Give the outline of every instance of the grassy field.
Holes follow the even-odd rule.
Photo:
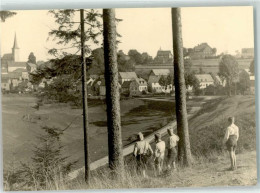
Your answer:
[[[72,180],[64,179],[61,181],[57,181],[50,183],[46,190],[53,189],[57,190],[80,189],[97,189],[104,188],[108,189],[123,188],[155,188],[186,187],[217,186],[236,186],[255,185],[257,181],[256,146],[255,100],[254,96],[233,96],[235,97],[213,99],[204,104],[199,112],[190,119],[189,124],[191,147],[193,158],[193,164],[191,168],[184,168],[178,167],[177,171],[169,172],[165,171],[164,175],[158,176],[154,176],[153,165],[152,160],[150,160],[150,166],[148,172],[149,178],[144,178],[136,174],[134,162],[128,162],[126,168],[126,175],[118,180],[114,179],[109,169],[103,168],[92,172],[91,185],[87,186],[84,182],[83,175],[79,175],[76,179]],[[229,171],[230,162],[227,153],[221,143],[227,123],[227,117],[235,116],[237,124],[240,130],[240,137],[238,143],[237,159],[239,168],[235,171]],[[124,116],[131,116],[135,111],[140,112],[140,107],[144,103],[142,100],[138,106],[137,101],[133,101],[136,106],[135,108],[125,109]],[[166,105],[159,114],[165,115],[168,109]],[[154,104],[146,104],[147,110],[150,112]],[[138,120],[141,114],[137,114]],[[34,191],[36,187],[29,189]],[[158,110],[158,106],[153,107]],[[136,108],[139,110],[134,110]]]
[[[62,142],[65,147],[65,153],[72,160],[79,160],[76,167],[82,167],[84,158],[83,151],[82,109],[72,109],[69,105],[63,104],[48,104],[41,106],[39,110],[32,108],[36,101],[34,97],[11,95],[4,95],[2,96],[3,144],[4,166],[10,164],[14,159],[18,162],[23,161],[27,162],[31,156],[33,147],[37,142],[36,136],[42,132],[41,129],[42,126],[57,127],[63,129],[67,128],[62,137]],[[123,144],[126,145],[134,141],[136,133],[142,131],[147,135],[166,124],[170,120],[174,120],[174,103],[162,102],[144,101],[137,99],[125,100],[121,102],[121,110],[122,128]],[[91,102],[89,110],[90,142],[90,147],[91,161],[94,161],[107,155],[107,138],[106,115],[106,107],[104,103],[98,104]]]

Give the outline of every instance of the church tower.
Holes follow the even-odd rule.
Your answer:
[[[19,60],[19,48],[17,43],[16,34],[15,32],[14,42],[12,50],[13,60],[16,62],[20,61]]]

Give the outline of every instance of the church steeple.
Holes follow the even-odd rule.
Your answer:
[[[16,36],[16,34],[15,32],[14,42],[12,50],[13,58],[15,62],[19,61],[19,49]]]

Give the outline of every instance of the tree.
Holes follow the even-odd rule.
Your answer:
[[[167,90],[168,86],[172,85],[173,81],[173,77],[170,75],[166,76],[168,77],[162,76],[161,76],[159,80],[159,84],[164,87],[165,91]]]
[[[89,70],[89,73],[92,74],[97,74],[99,75],[104,74],[104,51],[103,47],[95,49],[92,51],[91,60],[92,58],[91,66]]]
[[[225,78],[226,82],[227,82],[228,96],[231,96],[232,84],[237,81],[238,77],[239,70],[237,61],[236,60],[232,55],[223,55],[220,61],[219,66],[219,76],[223,78]]]
[[[44,133],[37,136],[38,142],[35,146],[33,152],[32,163],[29,165],[22,162],[22,168],[18,173],[22,179],[22,180],[27,186],[32,187],[39,190],[44,189],[49,189],[49,185],[57,183],[62,182],[63,178],[70,172],[77,161],[70,162],[66,160],[69,158],[61,155],[64,150],[64,147],[61,143],[61,137],[63,134],[63,130],[56,128],[46,127],[42,127]]]
[[[103,23],[104,29],[103,33],[104,39],[104,44],[105,72],[106,92],[107,114],[108,140],[109,154],[109,166],[114,172],[118,176],[122,177],[124,173],[124,165],[122,144],[121,129],[120,101],[120,96],[118,82],[118,67],[117,62],[116,39],[116,32],[115,9],[103,9]]]
[[[28,63],[31,63],[36,64],[36,57],[35,57],[33,52],[32,51],[29,55],[28,59]]]
[[[121,49],[117,54],[118,68],[120,72],[125,72],[134,71],[136,62],[135,61],[133,58],[130,58],[126,55],[124,53]]]
[[[248,73],[244,70],[239,74],[239,82],[238,86],[240,91],[244,94],[246,90],[247,91],[250,87],[250,77]]]
[[[5,22],[6,19],[13,16],[17,14],[16,12],[8,11],[0,11],[1,22]]]
[[[143,63],[141,64],[148,64],[152,62],[152,56],[151,56],[146,52],[144,52],[141,54]]]
[[[49,33],[50,38],[52,37],[54,41],[58,41],[56,43],[57,46],[62,46],[62,48],[58,48],[56,47],[49,50],[49,54],[51,54],[57,57],[62,57],[72,52],[77,53],[81,50],[81,34],[80,21],[77,19],[80,11],[79,9],[66,9],[64,10],[50,10],[49,12],[54,18],[57,25],[57,29],[52,29]],[[100,20],[102,16],[97,9],[85,9],[84,12],[85,14],[84,19],[84,23],[86,27],[85,34],[85,39],[88,44],[86,44],[85,54],[90,55],[91,53],[91,44],[100,44],[98,38],[102,33],[102,24]]]
[[[129,49],[128,55],[130,58],[131,59],[137,64],[143,64],[144,60],[141,54],[142,53],[140,53],[136,50],[135,49],[131,49],[130,51]]]
[[[190,59],[185,59],[184,62],[184,68],[185,72],[190,72],[191,71],[192,63]]]
[[[173,44],[174,58],[174,76],[175,92],[176,110],[177,128],[177,132],[180,139],[178,146],[178,158],[181,164],[185,166],[191,166],[191,155],[189,135],[188,126],[187,114],[186,103],[186,90],[184,74],[184,70],[183,49],[182,37],[181,12],[180,8],[171,8],[172,20]]]
[[[188,72],[185,72],[184,78],[185,76],[185,84],[187,89],[189,86],[192,87],[196,94],[197,92],[200,88],[200,84],[198,79],[196,77],[194,72],[192,71]]]
[[[250,72],[253,74],[255,74],[255,70],[254,61],[253,59],[250,64]]]

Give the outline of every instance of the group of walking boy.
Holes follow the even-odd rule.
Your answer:
[[[155,148],[153,152],[153,150],[148,142],[144,140],[144,137],[142,133],[138,133],[138,140],[135,145],[133,153],[136,158],[137,164],[137,170],[142,173],[143,176],[146,177],[146,173],[147,165],[149,160],[153,155],[154,166],[156,174],[159,175],[162,173],[165,158],[166,150],[167,152],[167,168],[169,169],[174,168],[175,170],[176,166],[175,161],[177,156],[177,152],[176,147],[179,140],[179,136],[175,135],[172,128],[171,128],[167,130],[169,135],[167,142],[166,144],[161,138],[161,134],[157,133],[154,135],[155,139]]]
[[[137,171],[141,173],[146,178],[146,172],[148,163],[151,157],[153,157],[155,171],[156,175],[162,174],[163,168],[165,161],[165,155],[167,151],[167,158],[166,162],[168,170],[176,169],[176,165],[177,149],[176,149],[179,138],[173,131],[173,128],[169,128],[167,131],[169,135],[166,144],[161,138],[161,134],[157,133],[154,135],[155,139],[155,147],[154,152],[151,146],[144,138],[142,132],[138,133],[138,140],[135,145],[133,153],[136,158],[137,166]],[[228,117],[228,124],[223,141],[223,144],[226,145],[228,151],[230,156],[231,165],[230,170],[234,170],[237,169],[236,157],[235,152],[237,145],[237,141],[239,137],[239,131],[238,127],[234,123],[234,117]]]

